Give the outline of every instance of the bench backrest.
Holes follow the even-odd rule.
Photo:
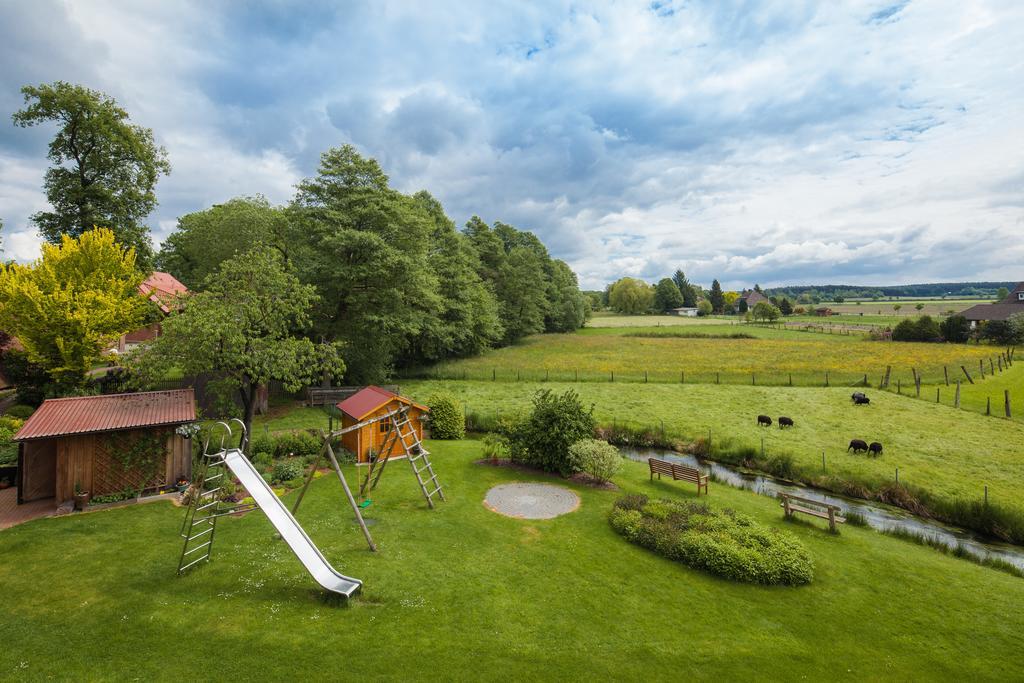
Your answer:
[[[651,472],[656,473],[673,475],[673,465],[669,462],[653,458],[649,458],[649,464]]]
[[[780,498],[820,507],[826,509],[832,509],[837,511],[841,511],[841,507],[837,505],[831,504],[816,500],[801,497],[787,493],[778,493]]]
[[[675,479],[677,479],[699,483],[704,476],[699,470],[683,465],[673,464],[673,475]]]

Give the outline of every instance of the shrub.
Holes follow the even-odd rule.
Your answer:
[[[899,322],[892,331],[892,340],[897,341],[935,342],[941,340],[942,335],[938,324],[927,314],[915,320],[905,319]]]
[[[262,451],[255,454],[252,459],[252,462],[257,471],[264,473],[270,472],[273,466],[273,456],[268,452]]]
[[[483,449],[485,457],[493,461],[496,461],[502,458],[508,457],[509,450],[508,441],[505,437],[500,434],[491,432],[485,435],[483,442]]]
[[[532,411],[528,417],[514,426],[509,434],[510,454],[513,460],[520,460],[546,471],[557,472],[566,477],[574,472],[569,457],[569,447],[579,440],[593,437],[595,426],[593,408],[585,409],[576,393],[570,390],[561,395],[554,394],[548,389],[534,395]]]
[[[17,404],[12,406],[5,411],[5,415],[8,417],[16,418],[24,420],[31,416],[35,412],[35,408],[29,405],[21,404]]]
[[[569,451],[569,458],[571,469],[586,472],[599,482],[603,483],[611,479],[618,470],[621,464],[621,456],[617,449],[605,441],[598,439],[583,439],[571,445]]]
[[[1004,321],[993,320],[985,322],[982,326],[980,332],[981,338],[989,340],[997,344],[1005,346],[1024,344],[1024,314],[1016,314]]]
[[[612,527],[630,541],[675,561],[736,581],[773,585],[797,585],[809,583],[813,577],[813,562],[805,547],[790,534],[762,526],[746,516],[729,510],[715,511],[702,504],[667,500],[648,501],[644,496],[626,496],[615,503],[609,517]]]
[[[711,303],[707,300],[703,300],[698,303],[698,315],[703,317],[709,315],[713,312],[713,308]]]
[[[304,431],[286,432],[277,435],[274,439],[274,448],[273,453],[276,458],[303,457],[317,454],[322,446],[322,441],[312,434]]]
[[[13,433],[15,433],[24,425],[24,420],[19,418],[6,415],[0,416],[0,428],[9,430]]]
[[[272,457],[275,450],[275,442],[272,436],[265,434],[257,434],[250,439],[248,451],[251,454],[267,454]]]
[[[271,475],[271,483],[277,483],[286,482],[290,480],[303,478],[304,470],[300,459],[288,459],[286,460],[279,460],[274,463]]]
[[[971,330],[969,321],[962,315],[951,315],[940,324],[940,331],[943,337],[947,342],[958,343],[965,343],[969,340]]]
[[[430,427],[431,439],[454,440],[465,438],[465,422],[462,404],[455,397],[446,393],[432,395],[428,402],[430,410]]]

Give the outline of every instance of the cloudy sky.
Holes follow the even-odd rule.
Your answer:
[[[8,122],[21,103],[20,86],[63,79],[110,93],[167,148],[174,171],[157,186],[160,205],[150,220],[157,243],[173,229],[178,216],[236,196],[261,193],[274,202],[286,203],[299,179],[314,174],[320,152],[348,141],[380,161],[397,189],[429,189],[459,225],[475,214],[533,230],[593,288],[625,274],[655,280],[681,267],[699,283],[718,277],[725,286],[841,282],[885,284],[1024,277],[1024,3],[962,0],[855,2],[692,2],[548,3],[541,9],[522,2],[136,2],[0,0],[0,209],[6,258],[32,259],[39,249],[27,216],[47,205],[40,188],[51,129],[18,129]]]

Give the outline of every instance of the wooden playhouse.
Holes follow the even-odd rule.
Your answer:
[[[417,403],[408,398],[371,384],[336,405],[341,414],[342,428],[349,427],[402,408],[407,410],[418,439],[423,440],[423,423],[429,411],[427,407]],[[369,463],[371,450],[381,455],[380,450],[386,438],[390,420],[379,420],[342,435],[342,445],[357,457],[357,463]],[[392,457],[404,456],[401,445],[394,441],[389,449]]]
[[[13,439],[19,443],[18,503],[54,497],[57,505],[74,497],[76,486],[94,496],[115,494],[128,490],[139,491],[173,485],[178,478],[191,479],[191,440],[177,433],[176,427],[196,421],[194,391],[190,389],[49,399],[26,421]]]

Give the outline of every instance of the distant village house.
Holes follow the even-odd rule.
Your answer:
[[[1004,321],[1016,314],[1024,314],[1024,282],[1020,282],[1006,298],[999,302],[991,304],[979,304],[971,307],[960,313],[971,323],[972,329],[980,323],[988,321]]]
[[[169,273],[154,271],[139,287],[140,294],[146,297],[156,305],[164,316],[169,315],[176,304],[175,299],[189,293],[188,288]],[[135,345],[151,341],[159,336],[161,328],[159,321],[121,336],[117,344],[117,353],[123,353]]]

